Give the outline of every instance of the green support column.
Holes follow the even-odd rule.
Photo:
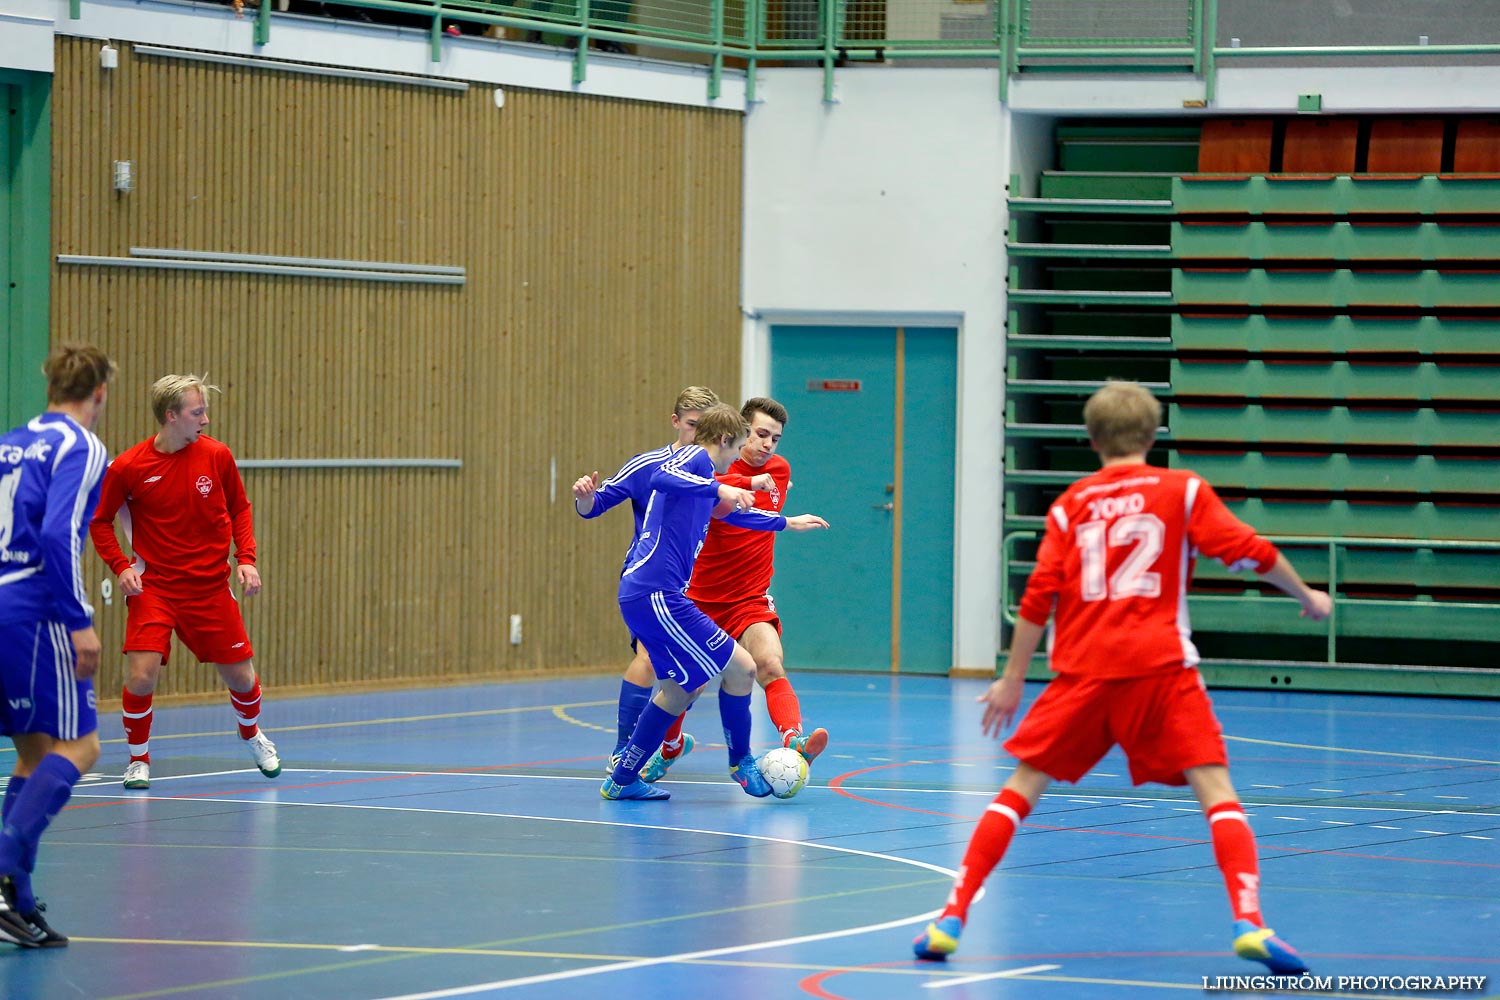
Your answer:
[[[50,263],[50,75],[0,70],[0,92],[5,104],[4,138],[0,140],[0,242],[0,265],[6,273],[0,275],[4,287],[0,291],[0,353],[4,373],[0,380],[0,411],[7,429],[42,411],[46,398],[39,371],[49,349]]]

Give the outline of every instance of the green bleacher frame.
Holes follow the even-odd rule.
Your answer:
[[[1247,659],[1210,659],[1203,669],[1212,684],[1500,696],[1500,671],[1474,667],[1500,661],[1500,549],[1466,550],[1464,544],[1500,543],[1500,367],[1500,202],[1500,175],[1196,175],[1186,138],[1198,125],[1178,122],[1061,123],[1056,130],[1058,168],[1041,171],[1035,197],[1011,198],[1004,531],[1041,532],[1048,502],[1093,467],[1080,421],[1082,400],[1110,376],[1146,381],[1168,405],[1154,462],[1193,469],[1217,486],[1231,508],[1265,534],[1286,537],[1283,550],[1309,579],[1338,589],[1336,620],[1327,627],[1301,619],[1267,587],[1204,564],[1190,600],[1195,630],[1224,647],[1233,636],[1262,640]],[[1007,553],[1004,592],[1013,604],[1030,566],[1024,551]],[[1333,562],[1319,540],[1331,536],[1386,540],[1389,547],[1342,546]],[[1359,663],[1312,659],[1321,637],[1343,643]],[[1367,663],[1386,651],[1404,662]]]

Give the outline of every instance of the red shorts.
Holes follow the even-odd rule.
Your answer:
[[[738,640],[751,625],[762,622],[771,623],[779,636],[782,632],[782,626],[777,615],[773,598],[768,593],[755,597],[733,602],[694,602],[706,615],[733,638]]]
[[[1190,667],[1137,677],[1100,679],[1074,674],[1055,675],[1004,748],[1016,758],[1059,781],[1076,783],[1117,743],[1126,753],[1133,783],[1186,784],[1184,770],[1196,766],[1228,764],[1226,748],[1200,673]]]
[[[253,653],[244,625],[239,605],[228,587],[202,595],[166,597],[152,590],[148,584],[144,593],[127,598],[127,619],[124,652],[141,651],[160,652],[164,665],[168,658],[171,634],[175,631],[189,650],[200,662],[216,664],[233,664],[252,658]]]

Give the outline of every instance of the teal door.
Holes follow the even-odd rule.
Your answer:
[[[773,585],[789,667],[947,673],[952,664],[952,605],[956,396],[956,333],[955,329],[777,326],[771,330],[772,394],[789,409],[789,421],[780,451],[792,465],[792,484],[785,510],[817,513],[831,521],[831,531],[779,538]]]

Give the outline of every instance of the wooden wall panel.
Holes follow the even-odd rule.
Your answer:
[[[241,69],[144,56],[122,45],[118,71],[100,72],[95,42],[59,37],[54,95],[54,251],[125,257],[131,246],[463,265],[469,279],[458,287],[54,265],[53,338],[97,341],[122,367],[99,431],[115,454],[155,431],[146,388],[165,371],[206,371],[225,391],[211,409],[211,432],[243,458],[459,457],[462,470],[247,470],[266,590],[247,605],[247,621],[267,685],[286,688],[491,676],[546,669],[622,665],[627,646],[612,595],[631,524],[625,510],[588,523],[572,514],[569,485],[583,471],[611,472],[632,453],[667,442],[670,404],[682,385],[702,382],[732,399],[739,381],[740,118],[738,114],[513,90],[499,110],[488,87],[462,93]],[[189,695],[214,691],[217,681],[178,648],[161,692]],[[104,643],[117,649],[123,633],[123,602],[99,610]],[[133,160],[137,187],[126,195],[110,190],[111,160]],[[121,664],[111,655],[98,685],[105,698],[118,691]],[[508,644],[508,615],[523,615],[524,643]]]

